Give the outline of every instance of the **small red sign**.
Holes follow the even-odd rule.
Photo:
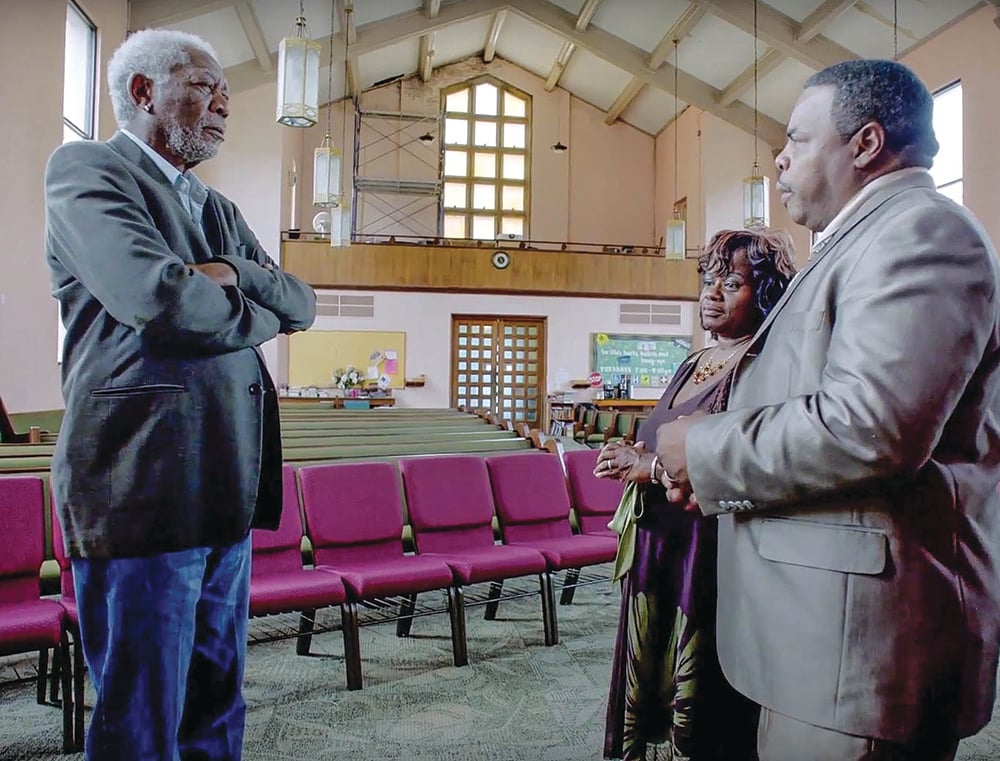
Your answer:
[[[602,386],[603,380],[602,375],[598,372],[592,372],[589,376],[589,380],[591,387],[598,388]]]

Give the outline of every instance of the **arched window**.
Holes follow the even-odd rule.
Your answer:
[[[443,90],[444,134],[442,215],[444,237],[492,240],[502,237],[528,238],[528,194],[531,97],[491,77],[481,77]]]

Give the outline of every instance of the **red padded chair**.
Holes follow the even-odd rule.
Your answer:
[[[54,557],[60,567],[60,594],[59,603],[65,611],[64,625],[73,642],[73,659],[71,677],[73,688],[72,704],[74,711],[74,748],[78,751],[83,750],[85,734],[84,719],[84,693],[85,665],[83,651],[79,633],[79,619],[73,579],[71,563],[65,552],[63,534],[53,501],[51,519]],[[50,696],[53,701],[57,700],[59,679],[62,675],[62,662],[57,658],[53,665],[50,689]],[[45,674],[40,665],[39,674],[39,689],[44,689]]]
[[[37,477],[0,477],[0,535],[5,536],[5,550],[0,555],[0,656],[39,651],[39,672],[47,669],[48,648],[58,649],[63,663],[69,663],[69,648],[64,609],[56,600],[40,598],[40,569],[45,555],[44,534],[45,500],[43,480]],[[73,752],[74,746],[71,699],[63,699],[63,752]],[[64,697],[70,694],[69,669],[61,669]],[[37,698],[39,703],[44,703],[45,683],[40,679]]]
[[[526,547],[495,544],[492,524],[494,508],[491,488],[485,460],[476,456],[449,455],[401,459],[399,465],[403,480],[414,543],[419,555],[429,555],[444,560],[452,570],[456,586],[456,599],[464,620],[465,599],[462,587],[470,584],[492,582],[490,601],[486,609],[486,619],[495,617],[499,583],[506,579],[535,574],[539,577],[545,645],[558,644],[558,630],[551,576],[545,557],[539,551]]]
[[[624,491],[624,483],[611,479],[599,479],[592,474],[599,454],[599,450],[573,450],[565,452],[563,460],[570,492],[571,501],[581,533],[616,536],[607,526],[618,506]]]
[[[281,520],[277,531],[252,530],[252,555],[249,610],[251,617],[263,616],[295,611],[300,612],[297,645],[297,654],[308,654],[316,611],[322,608],[343,604],[348,598],[342,581],[337,575],[304,568],[301,547],[303,534],[295,472],[291,466],[283,465],[283,499]],[[347,673],[351,672],[351,658],[358,650],[352,633],[345,628],[343,632]]]
[[[442,560],[405,554],[402,541],[403,511],[398,474],[391,464],[383,462],[358,462],[307,466],[299,470],[307,528],[317,569],[335,572],[344,581],[348,598],[342,607],[345,631],[350,627],[357,642],[360,623],[357,604],[395,597],[404,597],[397,622],[397,636],[409,634],[418,592],[447,589],[454,663],[461,667],[468,663],[464,618],[459,616],[451,570]],[[363,681],[359,653],[348,667],[348,686],[349,690],[361,689]]]
[[[573,533],[569,518],[570,502],[561,462],[557,455],[539,452],[524,454],[494,456],[486,458],[496,511],[504,544],[530,547],[542,553],[551,572],[567,571],[561,599],[562,605],[571,603],[580,568],[614,561],[617,550],[617,542],[614,536]]]

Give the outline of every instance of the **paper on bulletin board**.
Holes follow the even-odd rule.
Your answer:
[[[380,374],[377,365],[372,365],[367,368],[367,380],[377,380]]]
[[[384,371],[387,375],[392,375],[398,373],[397,352],[393,350],[385,350],[384,353],[385,364]]]
[[[390,377],[390,389],[403,388],[405,380],[405,332],[323,330],[314,328],[307,331],[292,334],[289,338],[288,365],[288,381],[290,386],[306,387],[311,386],[323,387],[332,386],[332,373],[349,365],[361,369],[366,376],[368,367],[378,364],[370,360],[373,353],[390,354],[396,359],[395,373],[383,366],[379,372]]]

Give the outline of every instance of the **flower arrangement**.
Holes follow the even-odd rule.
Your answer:
[[[348,390],[359,386],[364,382],[364,377],[360,371],[352,365],[349,365],[344,368],[335,371],[332,378],[334,384],[337,388]]]

